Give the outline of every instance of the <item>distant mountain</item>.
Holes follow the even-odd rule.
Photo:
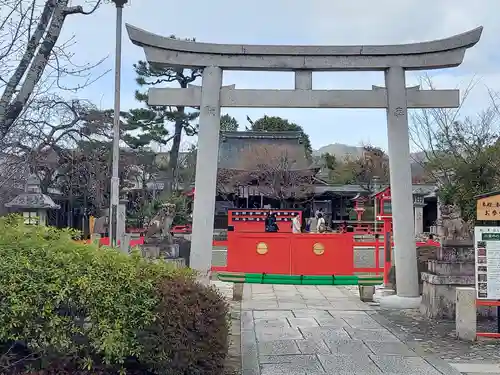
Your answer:
[[[363,152],[363,147],[359,146],[353,146],[337,143],[327,145],[313,151],[313,156],[318,157],[325,153],[329,153],[339,159],[343,159],[344,157],[349,156],[354,158],[362,156]],[[415,177],[422,176],[424,171],[421,164],[425,159],[425,153],[423,152],[410,153],[410,160],[412,172],[412,176]]]
[[[343,158],[347,156],[356,157],[363,155],[363,147],[351,146],[343,144],[335,143],[328,145],[324,146],[317,150],[313,151],[313,156],[320,156],[325,153],[329,153],[337,158]]]

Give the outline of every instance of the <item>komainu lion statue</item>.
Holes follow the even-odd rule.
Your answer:
[[[440,229],[439,232],[439,236],[444,240],[469,240],[473,238],[472,229],[471,225],[467,222],[462,219],[461,215],[460,210],[457,206],[453,205],[443,205],[440,207],[441,213],[441,220],[437,223]]]
[[[151,219],[144,237],[144,243],[141,247],[144,256],[148,258],[162,258],[175,257],[173,250],[173,240],[170,231],[176,212],[176,208],[174,204],[167,203],[162,205],[156,215]]]
[[[175,204],[166,203],[161,206],[160,209],[152,219],[151,219],[144,237],[144,243],[156,242],[156,240],[166,240],[168,241],[171,237],[170,231],[173,220],[175,216],[175,211],[176,209]]]

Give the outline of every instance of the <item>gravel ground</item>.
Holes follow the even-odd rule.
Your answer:
[[[374,306],[377,314],[386,319],[400,334],[405,341],[419,346],[426,352],[434,355],[446,361],[458,363],[463,362],[475,362],[496,363],[500,362],[500,339],[494,340],[482,339],[474,343],[458,340],[455,336],[455,322],[446,320],[435,320],[424,317],[418,310],[383,310]],[[496,320],[478,321],[477,331],[482,332],[496,332],[497,328],[497,324]],[[358,287],[346,287],[349,292],[355,295],[359,296]]]
[[[482,340],[472,343],[459,340],[455,338],[455,323],[452,321],[442,321],[432,320],[422,316],[418,310],[408,310],[404,311],[390,310],[380,310],[376,312],[394,325],[404,333],[408,342],[414,342],[424,349],[427,353],[432,353],[444,360],[451,362],[500,362],[500,340]],[[496,332],[497,325],[496,321],[485,321],[483,322],[478,322],[478,331],[485,332]]]

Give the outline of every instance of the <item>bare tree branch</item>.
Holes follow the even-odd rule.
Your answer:
[[[94,82],[98,77],[91,78],[84,75],[103,61],[81,67],[71,68],[71,56],[67,51],[70,43],[58,43],[60,35],[67,16],[74,14],[91,14],[98,8],[102,0],[96,0],[88,11],[84,10],[82,6],[68,6],[70,0],[0,0],[0,9],[7,9],[6,16],[0,19],[0,80],[3,91],[0,97],[0,139],[6,137],[8,133],[29,103],[32,96],[38,92],[38,87],[44,83],[51,87],[50,79],[45,79],[43,75],[50,76],[59,88],[65,88],[60,79],[65,76],[77,76],[86,78],[85,83],[73,89],[78,89]]]
[[[300,158],[305,159],[303,150],[299,148],[301,154],[295,154],[290,150],[285,147],[276,146],[270,147],[264,145],[252,147],[240,156],[243,164],[240,170],[231,170],[223,169],[219,170],[219,176],[218,180],[219,190],[228,194],[234,193],[241,186],[250,186],[263,195],[278,200],[282,203],[288,199],[306,199],[313,191],[313,178],[315,173],[312,169],[304,168]]]

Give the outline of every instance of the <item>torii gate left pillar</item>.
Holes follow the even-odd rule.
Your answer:
[[[450,38],[415,44],[376,46],[283,46],[227,45],[180,41],[155,35],[128,25],[127,29],[132,42],[144,48],[149,63],[167,67],[204,68],[202,87],[149,89],[148,103],[152,105],[168,105],[200,107],[200,126],[199,130],[191,252],[191,265],[207,281],[210,274],[215,203],[221,107],[298,108],[379,108],[387,110],[390,172],[394,231],[396,276],[398,288],[396,296],[387,297],[387,306],[406,308],[416,308],[420,302],[417,273],[417,263],[414,237],[413,204],[409,155],[408,122],[408,108],[456,108],[459,104],[459,94],[457,90],[421,90],[417,87],[405,88],[405,70],[443,69],[462,64],[466,49],[478,43],[482,31],[482,27]],[[295,90],[238,90],[233,87],[222,87],[222,70],[294,71],[295,75]],[[312,71],[384,71],[386,87],[367,90],[312,90]]]
[[[198,145],[196,167],[195,190],[193,217],[193,234],[191,240],[190,267],[198,271],[203,281],[208,282],[211,268],[212,256],[212,247],[215,209],[220,126],[220,93],[222,85],[222,68],[212,66],[204,68],[202,79],[201,101],[199,122]]]

